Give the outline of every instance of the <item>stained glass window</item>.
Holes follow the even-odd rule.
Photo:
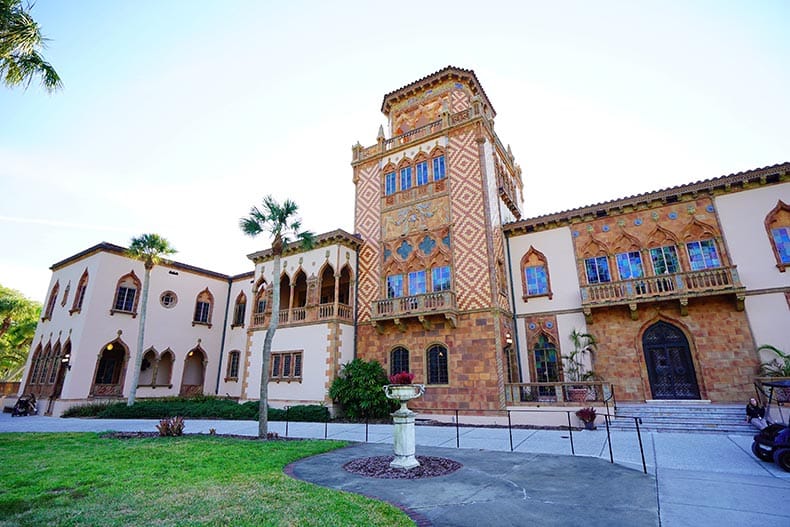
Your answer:
[[[433,177],[434,181],[437,181],[446,178],[445,167],[445,160],[443,155],[437,157],[433,159]]]
[[[776,249],[782,263],[785,264],[790,264],[790,227],[781,227],[777,228],[773,228],[771,232]]]
[[[411,296],[420,294],[424,294],[426,291],[426,273],[424,269],[419,271],[415,271],[408,274],[409,288],[409,295]]]
[[[710,239],[686,243],[688,251],[691,270],[700,270],[720,267],[721,264],[714,240]]]
[[[416,164],[416,183],[418,186],[427,184],[429,180],[428,175],[428,161],[423,161]]]
[[[643,274],[641,255],[639,251],[632,251],[618,254],[617,253],[616,258],[619,276],[621,280],[625,280],[635,278],[641,278]]]
[[[607,257],[601,256],[602,257],[588,258],[585,261],[585,266],[588,284],[592,284],[606,282],[610,282],[611,280]]]
[[[655,275],[678,273],[680,269],[675,246],[667,246],[657,248],[649,249]]]
[[[392,275],[387,277],[387,298],[397,298],[403,296],[403,275]]]
[[[400,189],[401,191],[410,189],[412,186],[412,169],[409,165],[409,167],[405,167],[400,170]]]
[[[436,292],[441,291],[450,290],[451,286],[450,266],[443,266],[432,269],[432,291]]]
[[[540,265],[538,266],[530,266],[525,268],[525,275],[527,286],[527,294],[532,296],[548,294],[548,278],[545,266]]]
[[[385,175],[385,195],[389,195],[393,194],[397,191],[396,184],[396,172],[390,172]]]

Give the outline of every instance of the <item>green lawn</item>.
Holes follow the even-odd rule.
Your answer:
[[[405,514],[388,504],[294,480],[281,472],[284,466],[295,460],[341,447],[345,443],[329,441],[278,441],[264,442],[205,436],[189,436],[174,438],[116,439],[102,438],[95,434],[4,434],[0,435],[0,527],[37,525],[46,526],[176,526],[216,525],[221,526],[396,526],[413,524]]]

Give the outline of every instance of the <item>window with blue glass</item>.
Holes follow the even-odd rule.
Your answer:
[[[721,266],[720,260],[715,243],[713,239],[697,241],[690,242],[686,244],[689,256],[690,266],[692,271],[716,268]]]
[[[445,159],[443,155],[433,158],[433,180],[436,181],[446,178],[445,165]]]
[[[410,189],[412,186],[412,169],[409,165],[409,167],[405,167],[400,170],[400,190],[402,191]]]
[[[641,255],[639,251],[623,252],[616,255],[617,266],[620,280],[625,280],[643,277],[643,271]]]
[[[790,227],[779,227],[771,229],[771,232],[775,248],[779,258],[782,264],[790,264]]]
[[[389,195],[393,194],[397,191],[396,180],[396,172],[390,172],[385,174],[385,195]]]
[[[418,186],[427,184],[429,182],[428,171],[428,161],[423,161],[416,164],[416,183]]]
[[[397,298],[403,296],[403,275],[392,275],[387,277],[387,298]]]
[[[527,295],[531,296],[535,296],[548,294],[548,277],[545,266],[539,265],[541,266],[531,266],[525,268],[525,276],[527,287]]]
[[[426,270],[421,270],[408,273],[408,280],[409,296],[412,296],[426,293]]]
[[[585,259],[585,266],[588,284],[593,284],[607,282],[611,281],[607,256],[598,257],[590,258]]]
[[[677,254],[675,246],[666,246],[650,249],[650,255],[655,275],[678,273],[680,269]]]
[[[450,290],[451,286],[450,266],[443,266],[432,269],[432,291],[435,292]]]

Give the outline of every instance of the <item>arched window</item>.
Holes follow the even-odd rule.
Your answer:
[[[773,250],[777,263],[777,267],[781,272],[785,272],[786,267],[790,265],[790,206],[779,200],[775,208],[769,213],[764,222],[771,246]]]
[[[326,263],[320,275],[320,295],[319,304],[333,304],[335,300],[335,273],[333,267]]]
[[[225,381],[234,380],[238,380],[239,373],[240,355],[240,351],[234,350],[229,352],[228,357],[226,377]]]
[[[431,162],[432,166],[433,181],[438,181],[446,178],[446,173],[444,152],[441,150],[437,150],[432,153],[432,158]]]
[[[346,305],[350,305],[351,293],[351,279],[352,275],[348,263],[341,268],[339,287],[338,303]]]
[[[535,372],[535,381],[548,383],[555,382],[559,382],[560,364],[556,346],[546,334],[541,333],[538,337],[533,348],[533,357]],[[554,387],[540,386],[538,390],[539,395],[543,397],[556,397],[556,392]]]
[[[133,271],[132,272],[120,278],[116,287],[115,296],[111,313],[125,313],[136,314],[139,297],[138,293],[141,289],[141,283]]]
[[[307,280],[305,272],[300,269],[296,274],[294,280],[293,305],[294,308],[305,307],[307,302]]]
[[[138,386],[151,386],[155,384],[155,380],[154,378],[158,364],[157,353],[154,348],[149,348],[145,353],[141,362],[140,370],[140,375],[138,383]]]
[[[409,351],[403,347],[395,347],[390,353],[390,375],[394,375],[401,372],[409,372]]]
[[[551,299],[553,295],[551,290],[549,273],[547,260],[544,254],[530,246],[530,248],[521,260],[523,297],[523,301],[527,301],[529,297],[546,296]]]
[[[247,301],[245,293],[242,290],[237,297],[235,304],[232,327],[239,326],[243,327],[245,318],[246,310],[246,305]]]
[[[41,321],[51,320],[54,309],[57,299],[59,288],[59,282],[56,282],[51,291],[44,314]]]
[[[128,350],[124,344],[118,339],[104,346],[99,357],[92,394],[97,395],[120,395],[122,392],[122,387],[123,377],[122,373],[125,369],[125,364]]]
[[[88,283],[88,273],[86,269],[83,273],[79,281],[75,295],[72,307],[70,311],[71,314],[80,312],[81,311]]]
[[[31,364],[28,379],[28,385],[35,384],[41,364],[42,356],[42,348],[40,343],[36,349],[31,360]]]
[[[52,363],[51,363],[48,375],[47,384],[54,384],[57,376],[58,370],[60,366],[62,352],[60,342],[58,342],[53,350]]]
[[[448,370],[447,348],[441,345],[437,344],[430,347],[427,352],[427,384],[449,384]]]
[[[193,326],[196,324],[201,324],[211,326],[212,313],[213,309],[213,296],[207,288],[197,295],[193,320]]]
[[[48,376],[48,372],[51,365],[52,359],[52,349],[49,344],[45,349],[43,357],[43,362],[40,369],[38,379],[36,379],[35,383],[40,384],[45,384]]]
[[[163,352],[159,359],[153,381],[157,386],[170,386],[174,361],[175,358],[173,353],[169,348]]]

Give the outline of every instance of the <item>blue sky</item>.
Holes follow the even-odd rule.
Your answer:
[[[26,90],[0,90],[0,282],[43,302],[52,264],[103,240],[125,246],[131,237],[148,231],[164,235],[178,249],[177,260],[232,275],[253,268],[244,255],[268,247],[269,240],[244,238],[237,221],[266,194],[297,201],[306,227],[318,233],[340,228],[353,232],[352,143],[375,144],[382,95],[450,64],[475,70],[497,112],[496,131],[523,169],[528,217],[790,160],[790,37],[789,1],[399,2],[396,8],[376,2],[263,2],[38,0],[32,12],[50,41],[44,54],[64,80],[65,89],[50,96],[35,84]]]

